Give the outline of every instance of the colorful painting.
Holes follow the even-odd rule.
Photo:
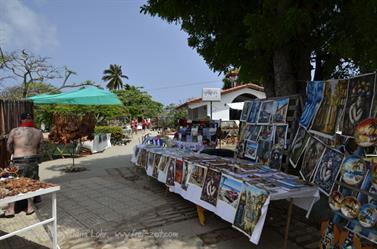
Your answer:
[[[247,140],[245,144],[245,152],[244,156],[250,159],[255,160],[257,155],[257,143],[256,143],[252,141]]]
[[[269,124],[271,121],[272,116],[274,113],[274,101],[263,101],[261,104],[258,117],[258,123],[261,124]]]
[[[350,219],[358,218],[357,217],[358,213],[361,206],[360,202],[354,197],[352,196],[345,196],[341,204],[341,213],[346,217]]]
[[[182,183],[181,185],[182,189],[187,190],[188,186],[188,184],[192,170],[193,166],[192,162],[186,161],[184,161],[183,166],[183,176]]]
[[[151,152],[148,152],[148,157],[147,168],[152,168],[153,166],[154,160],[154,156],[155,154]]]
[[[318,107],[321,102],[323,97],[324,87],[324,82],[322,81],[309,81],[307,85],[307,98],[305,103],[304,110],[300,118],[300,125],[306,128],[308,128],[310,125],[314,117]]]
[[[362,147],[367,147],[375,145],[377,145],[377,118],[369,118],[362,121],[355,127],[355,131],[354,136],[357,144]]]
[[[276,125],[274,131],[274,137],[273,135],[274,140],[273,144],[278,146],[279,147],[283,149],[286,147],[287,133],[288,129],[288,125]]]
[[[351,155],[346,158],[343,163],[341,167],[341,170],[342,180],[346,183],[350,185],[360,185],[363,180],[367,170],[367,163],[359,157]]]
[[[161,154],[155,154],[153,162],[153,168],[152,177],[157,178],[158,176],[158,167],[160,162],[161,156]]]
[[[258,141],[257,150],[257,162],[268,164],[269,160],[271,155],[272,141],[266,141],[260,140]]]
[[[354,136],[354,127],[360,122],[365,119],[369,117],[371,109],[371,104],[373,99],[375,84],[375,74],[369,74],[357,77],[356,77],[349,80],[348,92],[344,115],[341,129],[343,135],[350,136]]]
[[[219,189],[220,182],[221,176],[221,172],[214,169],[209,168],[206,175],[205,182],[204,182],[200,199],[206,202],[215,206],[216,206]]]
[[[175,164],[176,160],[173,158],[169,158],[169,161],[167,171],[166,185],[170,186],[174,186],[175,174]]]
[[[248,141],[249,140],[256,142],[258,141],[260,132],[262,128],[263,127],[259,125],[255,125],[252,127],[254,127],[250,133]]]
[[[207,167],[199,165],[200,164],[194,164],[192,170],[189,180],[189,184],[193,184],[201,188],[203,187],[203,185],[206,175],[207,171]]]
[[[289,100],[289,98],[282,98],[284,99],[279,99],[274,102],[275,106],[274,109],[275,111],[272,117],[272,123],[286,123],[286,118],[288,110]]]
[[[251,106],[252,106],[252,102],[248,101],[246,101],[245,100],[244,105],[240,118],[240,121],[246,121],[249,115]]]
[[[330,208],[334,211],[339,211],[341,209],[341,205],[344,199],[342,194],[338,191],[333,191],[330,195],[328,200]]]
[[[347,97],[347,93],[348,81],[344,80],[329,80],[324,82],[324,94],[323,99],[315,116],[311,129],[312,131],[317,132],[323,135],[330,137],[334,136],[337,129],[339,125],[344,109],[345,104]]]
[[[148,153],[145,149],[141,149],[140,153],[138,154],[140,154],[138,158],[138,162],[137,162],[139,166],[145,168],[147,167]]]
[[[183,160],[179,159],[176,159],[175,166],[175,182],[179,183],[180,184],[182,183],[183,173]]]
[[[340,169],[344,156],[343,154],[335,150],[329,149],[331,148],[326,148],[319,162],[314,178],[314,183],[317,184],[320,190],[327,195],[331,193],[336,180],[339,174]]]
[[[237,207],[238,202],[243,183],[242,182],[242,181],[225,174],[222,174],[221,178],[220,189],[218,199],[225,202],[226,203],[236,209]]]
[[[258,140],[267,141],[272,141],[273,138],[274,126],[270,125],[264,125],[262,126],[260,131]]]
[[[364,204],[360,209],[358,216],[358,219],[360,223],[360,225],[366,228],[369,228],[374,227],[377,221],[377,210],[375,205],[369,204]]]
[[[293,167],[297,167],[296,166],[303,152],[306,147],[310,137],[309,133],[307,133],[305,129],[301,127],[300,126],[293,141],[291,148],[289,160]]]
[[[361,226],[360,222],[356,219],[352,220],[350,220],[346,226],[347,229],[360,236],[368,240],[373,242],[373,243],[377,244],[377,229],[367,229]]]
[[[266,190],[257,187],[251,184],[245,183],[241,192],[241,193],[235,217],[233,224],[233,227],[242,232],[249,237],[251,236],[260,217],[262,208],[264,204],[268,197],[268,194]]]
[[[261,101],[258,100],[254,100],[252,103],[247,121],[249,123],[256,123],[257,121],[259,110],[261,105]]]
[[[312,177],[315,171],[318,164],[319,160],[325,149],[325,145],[317,139],[313,137],[309,140],[309,141],[305,151],[303,155],[303,158],[301,166],[300,173],[303,178],[304,179],[309,182],[312,181]]]

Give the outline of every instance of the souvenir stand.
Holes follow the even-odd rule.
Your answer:
[[[306,184],[297,177],[280,171],[282,161],[291,138],[287,139],[288,133],[293,134],[288,122],[294,123],[294,117],[298,117],[300,101],[298,96],[253,101],[245,103],[241,119],[240,143],[237,150],[238,158],[224,158],[216,156],[195,153],[191,151],[175,148],[165,148],[149,145],[136,146],[132,160],[135,165],[145,169],[148,175],[167,185],[170,191],[179,194],[184,198],[194,203],[203,209],[213,212],[223,219],[233,224],[234,228],[244,233],[252,243],[258,244],[264,224],[270,200],[288,199],[298,206],[307,210],[308,216],[313,205],[319,199],[319,193],[317,188]],[[198,212],[200,221],[204,221],[203,212]],[[287,123],[287,116],[291,118]]]
[[[319,248],[377,248],[377,157],[376,153],[377,143],[377,120],[376,73],[363,75],[345,80],[333,80],[309,82],[307,88],[307,99],[303,113],[300,120],[300,125],[291,147],[289,160],[291,164],[307,182],[317,185],[325,198],[328,198],[329,208],[333,213],[327,221],[322,222],[321,232],[323,237],[319,243]]]
[[[48,183],[44,183],[34,180],[27,178],[17,178],[17,169],[14,167],[9,167],[11,168],[0,169],[0,205],[6,205],[10,203],[35,197],[48,194],[52,194],[52,217],[34,224],[12,232],[4,235],[0,236],[0,240],[3,240],[30,230],[36,227],[44,225],[50,223],[52,223],[51,235],[52,239],[52,248],[55,249],[61,248],[58,246],[57,235],[57,205],[56,192],[60,190],[60,186]]]

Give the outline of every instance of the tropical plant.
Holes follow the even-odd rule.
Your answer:
[[[110,90],[115,90],[122,89],[123,87],[123,83],[122,78],[128,79],[129,78],[125,75],[123,75],[122,70],[120,65],[114,64],[110,64],[110,67],[103,72],[104,76],[102,78],[103,81],[107,82],[107,83],[106,87]]]

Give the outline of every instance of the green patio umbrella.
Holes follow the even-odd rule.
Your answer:
[[[115,94],[105,90],[100,89],[96,87],[87,87],[74,91],[57,94],[50,95],[46,94],[37,95],[29,98],[31,100],[36,104],[55,104],[88,105],[121,105],[122,103]]]

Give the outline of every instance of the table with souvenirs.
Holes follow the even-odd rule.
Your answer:
[[[0,236],[0,240],[3,240],[30,230],[38,226],[41,226],[50,223],[52,223],[51,235],[52,239],[52,248],[55,249],[59,248],[57,238],[57,205],[56,192],[60,190],[60,186],[55,185],[50,183],[46,183],[31,179],[30,178],[20,177],[17,176],[17,167],[8,167],[10,168],[0,169],[0,205],[6,205],[10,203],[35,197],[48,194],[52,194],[52,214],[51,218],[47,219],[4,235]]]
[[[310,212],[314,204],[320,197],[328,199],[328,206],[318,211],[326,214],[328,209],[332,215],[322,222],[320,248],[376,248],[377,243],[377,95],[376,72],[347,79],[335,79],[323,81],[308,81],[304,105],[300,103],[300,97],[292,96],[247,101],[241,114],[239,135],[235,158],[224,158],[195,153],[190,151],[176,148],[161,148],[150,146],[136,146],[132,161],[137,165],[146,169],[147,174],[166,184],[170,190],[201,207],[213,212],[247,235],[253,243],[258,244],[270,200],[290,199],[284,245],[286,249],[292,203]]]

